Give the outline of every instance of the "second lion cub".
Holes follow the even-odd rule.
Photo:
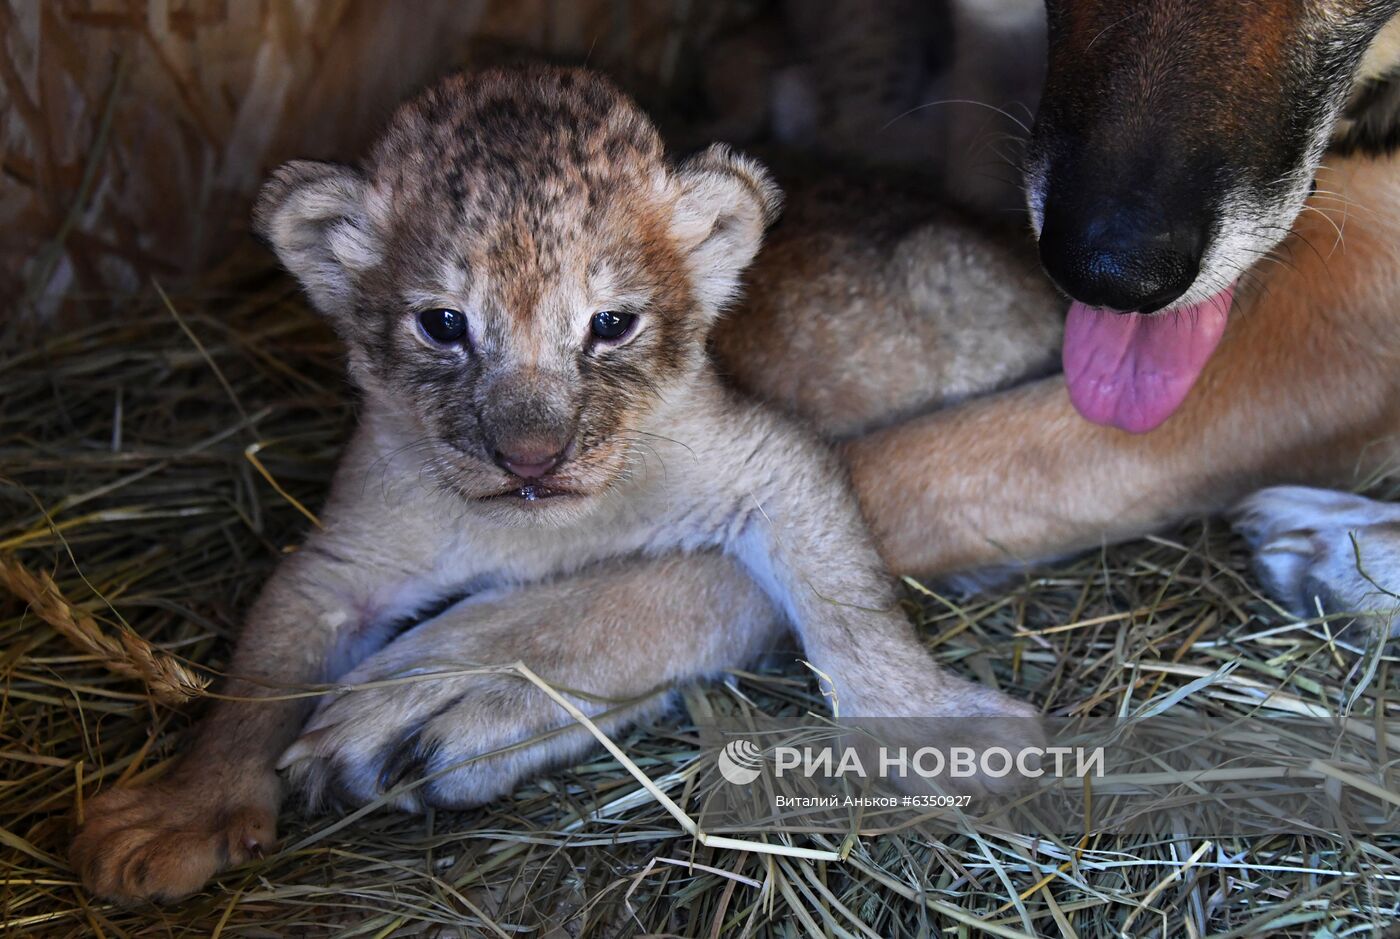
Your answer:
[[[619,555],[719,548],[739,559],[794,625],[808,659],[835,684],[843,716],[1004,717],[1001,745],[1029,744],[1032,708],[935,668],[903,615],[836,460],[812,434],[720,385],[706,352],[706,338],[779,208],[779,194],[763,167],[720,146],[672,166],[650,121],[611,84],[586,72],[533,68],[450,78],[399,110],[362,169],[298,161],[279,168],[257,206],[257,226],[347,343],[351,378],[363,393],[362,418],[337,475],[321,528],[278,569],[254,608],[230,669],[234,695],[272,697],[286,686],[335,679],[388,638],[394,621],[467,589],[476,593],[555,576]],[[220,703],[170,784],[110,792],[90,805],[74,856],[90,888],[108,897],[178,896],[270,840],[281,789],[274,766],[301,729],[306,707],[284,699]],[[355,803],[373,800],[408,776],[430,777],[397,798],[401,808],[467,805],[501,793],[489,772],[437,764],[431,741],[380,742],[372,729],[406,699],[435,693],[427,680],[372,694],[350,693],[322,705],[312,725],[281,760],[301,785]]]

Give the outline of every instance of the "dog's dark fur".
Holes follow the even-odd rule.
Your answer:
[[[1080,238],[1073,224],[1111,200],[1128,219],[1123,225],[1151,243],[1172,228],[1185,228],[1198,238],[1199,274],[1169,306],[1201,301],[1241,274],[1283,240],[1307,198],[1317,167],[1345,109],[1351,118],[1341,142],[1343,150],[1376,151],[1394,146],[1400,100],[1394,89],[1396,75],[1375,70],[1354,82],[1360,62],[1379,31],[1400,9],[1395,0],[1048,0],[1050,55],[1047,81],[1030,148],[1027,173],[1029,204],[1049,272],[1073,296],[1075,276],[1063,268],[1061,242]],[[1130,254],[1121,258],[1126,278],[1140,262]],[[1097,296],[1074,296],[1094,306]]]
[[[1049,0],[1050,72],[1030,150],[1026,188],[1047,269],[1073,296],[1074,275],[1058,276],[1066,252],[1054,242],[1078,237],[1062,223],[1108,198],[1133,219],[1127,226],[1151,241],[1173,225],[1200,228],[1199,273],[1170,307],[1198,300],[1243,274],[1272,252],[1286,265],[1299,250],[1336,254],[1305,287],[1325,296],[1330,276],[1347,268],[1346,254],[1365,255],[1371,223],[1398,210],[1391,200],[1332,191],[1336,178],[1317,172],[1324,162],[1388,163],[1400,148],[1400,6],[1396,0],[1255,0]],[[1238,507],[1237,519],[1256,551],[1257,569],[1271,593],[1302,617],[1328,611],[1367,611],[1382,631],[1392,630],[1395,589],[1400,586],[1400,539],[1394,508],[1344,494],[1294,487],[1265,490]],[[1389,418],[1367,421],[1388,392],[1385,342],[1400,325],[1400,312],[1389,298],[1358,316],[1339,314],[1324,302],[1317,311],[1336,318],[1332,328],[1315,331],[1282,315],[1232,356],[1240,365],[1233,377],[1221,373],[1212,407],[1197,407],[1207,422],[1228,419],[1230,412],[1252,411],[1265,430],[1290,424],[1265,398],[1254,398],[1247,373],[1304,355],[1294,377],[1344,412],[1342,420],[1368,425],[1321,475],[1278,464],[1265,443],[1254,478],[1266,483],[1291,478],[1335,479],[1337,471],[1380,467],[1394,455],[1385,439],[1400,429]],[[1299,233],[1283,244],[1311,191],[1319,189],[1315,207],[1334,216],[1336,229],[1331,250]],[[1317,467],[1319,451],[1338,445],[1339,422],[1319,421],[1290,458]],[[1238,485],[1228,478],[1202,499],[1206,507],[1219,505]],[[1267,323],[1273,312],[1267,289],[1250,314]],[[1126,258],[1120,268],[1130,273],[1144,262]],[[1186,425],[1185,433],[1209,433],[1209,427]],[[1354,375],[1328,385],[1327,374]],[[1132,284],[1112,285],[1131,297]],[[1367,337],[1384,336],[1378,349]]]

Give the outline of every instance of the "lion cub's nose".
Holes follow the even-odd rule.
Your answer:
[[[523,479],[534,479],[544,476],[566,459],[573,444],[571,440],[559,441],[526,440],[503,442],[496,447],[493,457],[498,466]]]

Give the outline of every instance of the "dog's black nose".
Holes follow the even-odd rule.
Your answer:
[[[1206,226],[1190,219],[1171,219],[1168,214],[1115,203],[1099,203],[1090,209],[1068,200],[1057,201],[1052,197],[1046,201],[1039,244],[1042,263],[1049,276],[1074,299],[1088,305],[1122,311],[1154,312],[1181,297],[1196,279],[1207,240]]]

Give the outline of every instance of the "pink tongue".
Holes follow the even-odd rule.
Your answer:
[[[1148,432],[1165,421],[1182,403],[1223,335],[1234,289],[1229,288],[1204,302],[1165,314],[1147,315],[1109,311],[1074,302],[1069,311],[1063,346],[1063,365],[1071,402],[1086,420],[1135,433]]]

